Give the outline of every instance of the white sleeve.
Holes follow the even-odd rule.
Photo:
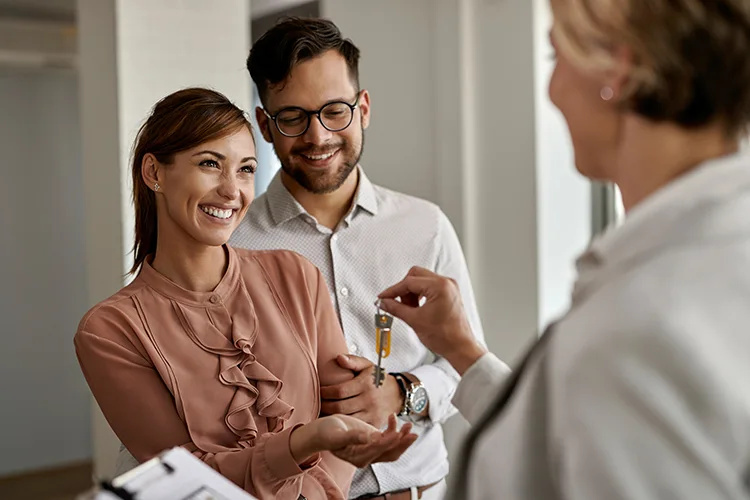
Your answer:
[[[453,397],[452,403],[469,423],[475,424],[498,395],[511,371],[509,367],[495,355],[488,352],[473,364],[464,374]]]
[[[454,228],[447,217],[442,211],[438,211],[438,231],[436,236],[437,240],[438,252],[434,272],[454,279],[459,287],[463,303],[473,334],[479,343],[486,346],[481,322],[473,291],[468,269],[460,243]],[[447,360],[441,356],[437,356],[433,362],[416,368],[410,372],[422,382],[429,396],[429,419],[433,422],[443,422],[456,413],[456,408],[451,403],[459,382],[460,377]]]

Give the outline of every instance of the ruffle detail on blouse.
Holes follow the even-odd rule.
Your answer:
[[[258,415],[267,418],[268,432],[278,432],[284,429],[284,423],[290,419],[294,408],[279,398],[283,383],[258,361],[252,351],[253,346],[258,336],[258,320],[253,310],[250,314],[232,317],[231,332],[231,340],[217,329],[213,324],[198,317],[207,314],[206,309],[185,306],[173,301],[175,309],[191,339],[204,350],[219,356],[220,369],[218,378],[222,384],[236,388],[225,417],[225,423],[238,438],[242,446],[251,446],[259,432],[251,410],[254,406]],[[202,326],[200,335],[197,334],[193,324]],[[240,290],[245,296],[250,300],[245,290]]]

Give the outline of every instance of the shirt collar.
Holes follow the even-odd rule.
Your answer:
[[[269,209],[273,220],[276,226],[294,218],[307,213],[304,208],[291,194],[282,183],[281,176],[281,170],[279,170],[273,178],[268,187],[266,193]]]
[[[359,165],[357,166],[359,175],[358,185],[354,200],[354,206],[357,206],[367,211],[372,215],[376,215],[378,212],[378,203],[373,184],[366,175],[363,168]]]
[[[613,266],[619,267],[647,254],[672,245],[683,244],[724,235],[750,231],[750,227],[736,224],[736,219],[729,217],[715,217],[715,211],[744,191],[750,190],[750,157],[745,152],[707,161],[654,193],[631,210],[621,225],[611,227],[602,235],[593,240],[588,249],[576,262],[578,275],[573,294],[574,302],[596,283],[607,278],[596,271]],[[704,217],[710,217],[710,223],[702,223]]]
[[[278,225],[299,216],[307,214],[306,210],[292,195],[283,184],[281,180],[281,170],[279,170],[272,180],[267,189],[267,198],[271,215],[275,224]],[[350,223],[355,212],[354,207],[359,207],[373,215],[378,214],[378,203],[374,188],[371,182],[365,174],[363,168],[358,164],[358,184],[352,208],[345,217],[346,222]]]

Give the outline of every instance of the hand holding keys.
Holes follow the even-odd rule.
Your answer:
[[[378,351],[378,362],[375,368],[374,379],[374,383],[376,387],[380,387],[384,382],[386,374],[382,367],[382,359],[386,357],[390,354],[391,333],[391,328],[393,321],[393,317],[380,309],[380,300],[375,302],[377,310],[375,316],[376,338],[376,347]]]

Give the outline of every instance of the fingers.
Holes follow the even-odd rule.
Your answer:
[[[400,431],[395,431],[395,416],[389,419],[388,430],[371,434],[369,443],[347,446],[333,452],[339,457],[360,468],[376,462],[389,462],[397,460],[417,439],[416,435],[410,433],[412,426],[409,422],[403,426]]]
[[[368,384],[372,384],[372,378],[369,370],[359,373],[354,379],[338,384],[330,386],[321,387],[320,392],[321,398],[325,400],[340,400],[358,396],[364,391]]]
[[[335,400],[323,400],[321,404],[321,413],[328,415],[353,415],[364,410],[365,410],[363,403],[360,398],[349,398],[351,399]],[[361,420],[365,421],[367,420],[361,419]]]
[[[366,370],[373,366],[372,362],[366,358],[354,355],[346,355],[342,354],[337,357],[337,361],[340,366],[358,373],[364,370]]]
[[[390,414],[388,418],[388,425],[386,431],[387,432],[391,432],[396,431],[397,427],[397,419],[395,414]]]
[[[386,312],[400,319],[410,325],[416,312],[416,306],[408,304],[391,299],[382,299],[380,307]]]
[[[433,272],[426,268],[418,266],[412,266],[406,276],[427,277],[432,277],[439,276]]]
[[[400,432],[402,436],[402,437],[406,437],[411,431],[413,425],[411,424],[413,423],[406,423],[406,424],[402,426],[402,428]]]
[[[389,462],[397,460],[417,439],[417,435],[411,433],[412,426],[411,422],[403,425],[400,431],[392,434],[387,438],[383,438],[382,444],[383,444],[382,452],[372,462]]]
[[[386,299],[393,299],[411,294],[419,296],[424,294],[429,288],[432,279],[427,277],[415,276],[411,276],[407,275],[403,280],[388,288],[379,294],[377,298]]]
[[[390,462],[398,460],[403,454],[417,439],[417,435],[413,434],[409,434],[400,440],[387,451],[380,456],[377,461],[380,462]]]
[[[377,461],[384,462],[395,461],[417,440],[418,436],[411,433],[412,425],[411,423],[405,423],[396,435],[397,436],[387,450],[386,450],[378,457]]]

